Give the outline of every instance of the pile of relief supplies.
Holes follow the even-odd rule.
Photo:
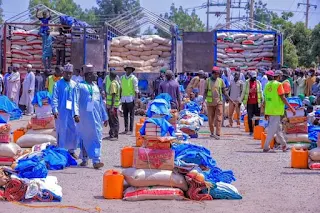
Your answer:
[[[50,104],[51,104],[51,96],[46,92],[39,92],[33,102],[35,106],[36,116],[32,117],[28,125],[29,127],[16,130],[25,132],[16,142],[12,142],[11,138],[5,140],[4,143],[0,143],[0,165],[4,167],[0,167],[0,200],[15,201],[40,201],[44,202],[61,201],[62,197],[62,189],[58,184],[57,178],[53,176],[48,176],[48,170],[61,170],[70,166],[77,165],[76,161],[69,154],[68,150],[56,147],[56,138],[54,130],[54,121],[51,121],[52,116]],[[10,124],[0,124],[0,134],[8,135],[10,132]],[[23,152],[22,148],[26,148]]]
[[[203,124],[204,120],[200,115],[201,108],[198,104],[192,101],[190,101],[184,105],[185,110],[180,111],[179,115],[178,124],[178,129],[192,138],[198,138],[198,132]]]
[[[170,115],[170,105],[164,98],[157,98],[148,107],[148,113],[149,117],[143,124],[140,130],[140,135],[145,139],[142,147],[132,147],[133,150],[132,165],[122,171],[126,184],[124,184],[123,200],[130,201],[153,200],[181,200],[188,199],[200,201],[201,200],[226,199],[241,199],[242,197],[235,187],[230,184],[236,180],[232,171],[223,171],[218,167],[209,150],[201,146],[189,143],[187,138],[182,136],[168,120],[173,119]]]
[[[284,136],[289,146],[292,147],[298,148],[307,149],[310,147],[311,143],[308,136],[308,125],[306,113],[305,108],[300,98],[298,97],[289,97],[287,99],[291,106],[295,108],[296,112],[295,116],[286,106],[285,117],[283,120],[283,124]]]
[[[35,115],[31,117],[27,127],[22,127],[18,130],[26,132],[25,134],[19,138],[16,143],[23,148],[30,148],[35,145],[49,142],[51,145],[55,145],[57,141],[56,139],[55,124],[55,120],[52,114],[51,102],[52,100],[51,95],[46,91],[41,91],[36,94],[32,103],[35,108]]]

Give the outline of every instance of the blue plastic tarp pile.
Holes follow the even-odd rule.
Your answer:
[[[33,105],[37,104],[38,106],[42,107],[43,103],[43,100],[47,100],[49,102],[47,103],[51,105],[52,97],[48,91],[40,91],[36,93],[32,102]]]
[[[209,150],[204,147],[193,144],[186,143],[182,144],[172,144],[172,148],[175,152],[175,165],[179,167],[183,167],[187,164],[195,164],[199,168],[206,168],[206,171],[200,171],[204,174],[206,181],[213,183],[222,182],[226,183],[230,183],[236,180],[232,171],[223,171],[216,165],[216,161],[212,158]]]
[[[3,111],[9,114],[10,114],[10,120],[16,120],[21,118],[22,116],[22,112],[17,105],[13,102],[6,96],[2,95],[1,97],[0,95],[0,111]]]

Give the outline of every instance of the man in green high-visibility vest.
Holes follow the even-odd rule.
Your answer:
[[[133,131],[134,119],[134,111],[135,101],[139,92],[138,85],[138,81],[137,77],[133,75],[135,68],[132,66],[127,65],[123,67],[126,73],[126,74],[121,77],[121,100],[124,117],[125,130],[120,134],[124,134],[131,135]],[[130,115],[130,126],[129,123],[129,113]]]
[[[106,93],[108,93],[106,101],[107,109],[109,120],[110,131],[109,132],[109,140],[114,141],[118,140],[119,128],[118,108],[120,104],[120,92],[121,88],[119,83],[116,79],[117,75],[114,71],[111,71],[109,75],[110,81],[110,85],[108,88],[109,91]]]
[[[285,106],[286,104],[295,116],[295,110],[288,102],[285,96],[285,91],[283,87],[283,84],[279,82],[282,74],[280,70],[274,72],[269,70],[266,74],[270,77],[274,77],[274,80],[269,81],[266,85],[264,90],[265,102],[265,119],[269,121],[268,128],[268,132],[266,140],[263,148],[263,152],[267,152],[270,150],[269,145],[275,135],[276,135],[282,147],[281,147],[284,152],[287,150],[287,146],[282,130],[281,120],[281,116],[283,116],[285,112]]]

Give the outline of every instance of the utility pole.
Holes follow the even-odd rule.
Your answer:
[[[207,0],[207,32],[209,32],[209,19],[210,9],[209,11],[210,4],[210,0]]]
[[[253,23],[254,9],[254,0],[250,0],[250,26],[251,30],[253,27]]]
[[[305,12],[306,17],[305,24],[306,28],[308,28],[309,15],[309,11],[310,7],[315,7],[313,8],[317,9],[317,5],[311,4],[310,5],[310,0],[307,0],[307,3],[299,3],[297,4],[299,8],[300,5],[305,5],[306,7],[306,14]]]
[[[230,27],[230,23],[231,11],[231,0],[227,0],[226,11],[226,17],[227,29],[231,28]]]

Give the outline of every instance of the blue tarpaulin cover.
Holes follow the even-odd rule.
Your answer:
[[[34,157],[19,160],[17,165],[15,169],[17,171],[20,178],[29,178],[27,179],[34,178],[46,178],[48,173],[48,171],[45,162],[41,157],[37,156],[32,156]]]
[[[77,164],[78,163],[74,160],[66,149],[60,148],[53,146],[49,146],[44,150],[42,152],[43,154],[43,158],[46,163],[49,170],[61,170],[69,166],[76,166]]]
[[[40,107],[42,107],[42,101],[46,99],[48,100],[48,104],[50,104],[51,106],[52,97],[48,91],[40,91],[36,93],[32,102],[33,105],[37,104]]]
[[[161,136],[166,136],[167,132],[168,134],[168,131],[171,136],[175,136],[175,130],[173,126],[164,118],[150,118],[146,120],[143,125],[140,129],[140,133],[141,135],[145,135],[145,130],[147,122],[148,123],[152,123],[160,127],[161,129]]]
[[[205,167],[208,169],[204,171],[201,170],[205,177],[206,181],[213,183],[222,182],[226,183],[230,183],[236,180],[232,171],[223,171],[216,165],[216,161],[212,158],[209,150],[202,146],[188,143],[183,144],[172,144],[172,148],[175,152],[175,166],[182,167],[186,165],[191,163],[196,165],[200,168]]]
[[[10,120],[16,120],[21,118],[22,116],[22,112],[17,105],[13,102],[6,96],[2,95],[1,97],[0,95],[0,111],[3,111],[9,114],[10,114]]]

